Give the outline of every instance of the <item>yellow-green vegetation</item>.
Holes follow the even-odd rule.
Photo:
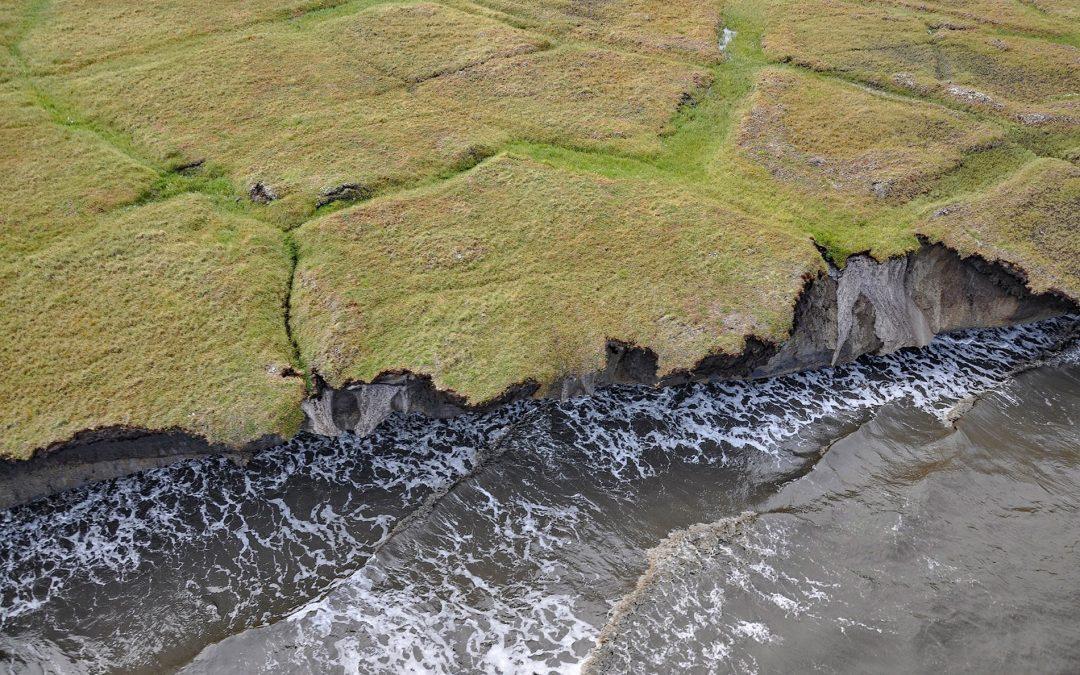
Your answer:
[[[4,51],[0,53],[0,83],[6,83],[14,77],[16,77],[19,71],[17,62],[9,52]]]
[[[301,378],[286,376],[292,350],[282,328],[281,311],[289,283],[289,254],[275,229],[245,217],[221,213],[204,196],[186,195],[88,222],[82,231],[24,258],[14,273],[5,276],[0,296],[5,310],[0,320],[5,338],[0,347],[0,366],[6,374],[0,402],[4,409],[0,454],[23,458],[40,445],[64,440],[81,430],[112,426],[188,430],[216,442],[239,444],[270,434],[287,435],[296,432],[300,421],[297,406],[304,389]]]
[[[653,348],[663,372],[692,367],[708,354],[738,352],[748,335],[779,341],[790,328],[791,308],[807,277],[825,269],[815,243],[838,265],[861,250],[881,258],[915,249],[919,234],[1023,268],[1033,289],[1080,295],[1076,160],[1080,159],[1080,14],[1068,0],[317,0],[255,1],[11,0],[0,4],[0,85],[0,295],[5,307],[0,365],[10,375],[0,394],[0,455],[23,458],[82,430],[113,426],[184,430],[230,445],[297,430],[305,379],[317,373],[335,385],[400,369],[423,374],[479,404],[530,378],[544,384],[600,367],[608,338]]]
[[[614,179],[568,171],[511,155],[501,156],[446,183],[343,211],[307,224],[299,233],[300,257],[293,308],[305,360],[336,387],[348,381],[368,381],[386,370],[409,370],[432,375],[437,386],[452,389],[476,402],[492,399],[513,383],[528,380],[549,384],[561,376],[601,369],[606,341],[610,337],[655,348],[662,373],[691,368],[707,353],[738,353],[747,334],[781,341],[790,327],[793,301],[807,276],[825,268],[808,238],[774,227],[712,201],[656,181]]]
[[[60,235],[87,228],[97,214],[136,199],[156,178],[155,172],[102,140],[86,129],[56,123],[47,111],[41,109],[31,91],[14,83],[0,84],[0,174],[4,175],[5,185],[0,194],[0,229],[3,233],[0,248],[0,263],[12,260],[33,250]]]
[[[81,65],[119,54],[145,50],[148,46],[177,41],[196,36],[230,29],[262,21],[300,17],[310,11],[330,8],[343,4],[344,0],[246,0],[242,2],[220,2],[161,0],[134,2],[127,0],[96,0],[89,2],[78,0],[56,0],[41,4],[35,23],[22,41],[22,52],[31,64],[42,69]]]
[[[1069,35],[1076,31],[1075,21],[1080,18],[1080,10],[1075,3],[1067,0],[884,0],[889,4],[902,7],[953,16],[967,21],[1010,30],[1056,37]]]
[[[1041,39],[999,30],[950,14],[922,12],[883,2],[863,2],[840,0],[785,0],[771,17],[764,51],[773,60],[791,62],[888,87],[949,100],[986,113],[1006,116],[1030,125],[1075,126],[1080,118],[1080,55],[1077,21],[1054,20],[1064,37],[1057,40]],[[1003,0],[1002,5],[1013,6],[1011,0]]]
[[[1080,171],[1075,164],[1054,159],[1038,159],[1021,168],[1018,172],[980,194],[968,196],[963,202],[948,205],[934,212],[918,229],[965,254],[977,253],[991,260],[1002,260],[1014,264],[1026,273],[1030,287],[1038,291],[1055,290],[1074,298],[1080,297]]]
[[[248,28],[110,61],[47,79],[46,87],[59,99],[76,103],[90,119],[129,134],[158,158],[210,159],[242,186],[264,183],[302,215],[338,186],[353,185],[352,194],[365,195],[390,185],[411,182],[470,165],[510,139],[526,138],[642,153],[654,150],[682,96],[705,85],[708,74],[696,67],[584,47],[552,47],[546,38],[485,18],[431,3],[384,4],[343,15],[297,23],[282,22]]]
[[[924,191],[932,180],[963,163],[967,155],[1001,145],[1005,135],[1003,129],[973,120],[943,106],[906,100],[853,85],[792,70],[765,69],[750,100],[750,108],[739,124],[739,143],[749,155],[766,166],[778,179],[800,183],[810,190],[840,190],[903,202]]]
[[[717,48],[717,27],[721,21],[719,3],[690,0],[673,0],[663,3],[652,0],[606,0],[602,2],[582,2],[578,0],[479,0],[475,3],[454,2],[459,6],[489,9],[490,15],[530,29],[578,40],[593,40],[648,53],[666,54],[715,63],[721,56]]]

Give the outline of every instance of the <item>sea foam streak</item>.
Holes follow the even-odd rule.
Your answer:
[[[670,670],[724,672],[878,672],[951,670],[1068,672],[1080,662],[1075,632],[1076,594],[1061,591],[1080,586],[1074,551],[1080,528],[1074,516],[1080,509],[1080,374],[1073,349],[983,397],[947,428],[922,413],[902,406],[890,406],[836,444],[808,475],[788,484],[752,512],[675,532],[648,553],[649,569],[616,607],[587,666],[590,672],[650,673]]]
[[[331,592],[274,625],[247,631],[208,649],[191,666],[192,673],[234,668],[305,669],[336,661],[348,671],[564,671],[578,669],[610,608],[643,569],[643,550],[725,498],[736,513],[733,495],[762,465],[792,469],[792,459],[781,450],[783,443],[817,421],[875,410],[888,403],[903,402],[942,417],[957,400],[999,385],[1016,369],[1037,358],[1069,329],[1068,321],[943,337],[927,349],[865,360],[854,366],[763,381],[704,384],[668,390],[616,389],[585,400],[535,404],[542,413],[516,423],[501,459],[465,481]],[[766,600],[778,611],[794,615],[808,611],[813,599],[829,593],[828,580],[809,579],[770,592]],[[782,532],[767,530],[753,540],[761,566],[739,571],[748,586],[777,573],[769,564],[783,542]],[[765,625],[747,618],[732,628],[734,637],[761,644],[778,639]],[[695,494],[679,492],[689,482]]]

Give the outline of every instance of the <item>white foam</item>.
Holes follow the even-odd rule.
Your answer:
[[[439,541],[390,556],[388,568],[377,558],[323,599],[293,616],[288,636],[263,636],[258,640],[296,643],[295,665],[327,658],[348,664],[367,664],[362,670],[446,672],[567,671],[580,666],[581,642],[590,640],[599,628],[579,615],[577,598],[556,590],[567,573],[563,549],[575,545],[574,531],[600,516],[588,503],[541,504],[526,498],[502,499],[478,484],[469,512],[486,524],[448,522]],[[990,332],[984,342],[961,336],[942,338],[928,351],[890,355],[861,365],[756,382],[729,382],[669,390],[618,390],[552,406],[558,437],[529,437],[530,447],[549,469],[559,472],[568,442],[582,452],[572,459],[576,471],[583,461],[592,480],[616,494],[625,485],[663,474],[671,462],[712,463],[745,451],[778,457],[780,442],[823,417],[905,400],[934,413],[948,408],[951,401],[1003,382],[1014,367],[1054,341],[1031,327]],[[740,542],[739,560],[750,555],[750,561],[728,566],[728,582],[794,616],[809,615],[817,604],[828,601],[829,580],[795,579],[779,574],[771,561],[787,554],[784,529],[769,526]],[[664,596],[673,616],[690,617],[684,625],[663,625],[673,647],[657,656],[656,667],[693,663],[679,656],[697,651],[700,639],[694,626],[725,606],[723,587],[718,584],[706,597]],[[742,618],[708,649],[726,659],[740,640],[762,641],[774,639],[766,624]],[[473,571],[471,566],[486,561],[508,567],[493,577]],[[730,663],[743,671],[757,668],[740,656]],[[474,534],[467,539],[454,534],[460,529]],[[568,494],[550,494],[557,502]],[[220,668],[230,661],[209,662]]]
[[[577,538],[574,528],[589,528],[598,510],[579,494],[551,494],[550,499],[497,497],[478,488],[477,523],[444,523],[447,536],[420,550],[400,552],[418,568],[436,571],[429,581],[406,575],[408,583],[381,575],[380,564],[363,566],[365,557],[387,538],[397,520],[433,492],[452,484],[472,469],[480,452],[530,411],[542,409],[559,438],[538,432],[529,438],[529,450],[546,470],[586,472],[600,492],[614,499],[638,480],[664,475],[675,463],[726,466],[749,455],[783,460],[782,443],[819,420],[903,401],[942,415],[958,400],[1002,383],[1014,368],[1036,357],[1058,339],[1072,319],[945,337],[925,350],[870,359],[853,366],[753,382],[726,382],[667,389],[617,388],[575,401],[522,403],[494,413],[435,422],[393,417],[373,438],[330,440],[303,438],[264,454],[246,471],[218,459],[189,463],[100,484],[32,506],[0,514],[0,631],[50,623],[50,606],[101,585],[101,602],[139,607],[140,598],[126,596],[125,581],[141,579],[148,567],[166,566],[192,584],[192,611],[205,612],[205,592],[230,595],[218,630],[239,631],[295,611],[287,623],[297,633],[296,652],[313,651],[346,664],[370,658],[403,668],[460,670],[464,665],[495,671],[514,664],[572,670],[598,627],[579,615],[576,598],[559,590],[559,578]],[[752,589],[773,568],[766,560],[779,554],[779,539],[764,537],[747,542],[761,567],[732,569],[730,582]],[[808,611],[827,594],[825,580],[801,580],[799,595],[785,595],[792,611]],[[493,560],[520,572],[509,587],[478,570]],[[296,498],[298,484],[321,496],[316,500]],[[567,446],[577,449],[572,466],[561,464]]]
[[[281,616],[264,610],[265,606],[299,605],[362,562],[365,555],[386,538],[399,517],[470,470],[489,436],[521,412],[519,405],[482,418],[429,422],[396,418],[372,438],[330,440],[305,437],[262,454],[244,471],[219,458],[189,462],[109,481],[0,514],[0,632],[19,632],[36,625],[53,625],[50,608],[77,595],[87,607],[128,602],[135,609],[146,590],[128,583],[146,580],[146,568],[166,568],[187,592],[170,598],[173,603],[187,597],[190,606],[172,608],[174,616],[206,616],[208,595],[224,607],[212,631],[237,630]],[[161,645],[149,645],[137,620],[112,628],[119,641],[108,646],[87,637],[75,657],[104,669],[134,664],[171,642],[190,639],[191,624],[161,625]],[[304,498],[305,491],[327,496],[326,501]],[[289,577],[280,578],[279,569],[290,569]]]
[[[735,624],[733,631],[738,635],[749,638],[760,643],[765,643],[773,641],[774,637],[768,627],[764,624],[759,622],[744,621],[740,621]]]
[[[460,672],[465,662],[470,670],[491,673],[522,672],[577,672],[579,665],[574,646],[592,641],[596,629],[574,613],[575,598],[522,581],[507,589],[492,582],[489,575],[473,570],[497,559],[512,567],[510,576],[515,579],[543,578],[558,566],[551,553],[572,543],[572,534],[581,513],[576,507],[555,508],[526,501],[502,503],[489,494],[486,508],[481,513],[495,535],[481,542],[448,529],[433,549],[409,549],[408,563],[388,568],[368,565],[322,600],[305,607],[272,629],[274,635],[266,638],[298,644],[297,663],[318,662],[328,657],[350,672]],[[227,643],[220,652],[235,649]],[[218,662],[205,669],[216,670]]]

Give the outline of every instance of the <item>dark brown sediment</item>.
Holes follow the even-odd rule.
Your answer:
[[[658,375],[658,356],[652,349],[614,339],[607,341],[605,367],[595,372],[569,375],[550,383],[526,382],[513,386],[496,399],[474,405],[454,393],[436,389],[430,377],[406,372],[386,373],[367,383],[351,383],[336,389],[324,386],[304,403],[308,430],[327,436],[349,432],[367,434],[394,412],[419,413],[438,419],[530,397],[568,398],[590,394],[602,387],[620,384],[670,386],[704,380],[760,378],[848,363],[863,355],[887,353],[903,348],[926,346],[936,334],[963,329],[996,327],[1033,321],[1076,311],[1076,304],[1059,293],[1034,294],[1028,289],[1022,272],[975,256],[964,258],[945,246],[923,241],[919,249],[906,255],[879,262],[867,255],[852,255],[844,268],[808,279],[795,305],[792,334],[780,344],[750,334],[741,353],[720,353],[707,355],[693,369]]]
[[[0,510],[86,484],[119,477],[185,460],[215,455],[225,456],[238,463],[246,462],[254,452],[280,443],[283,439],[271,436],[254,441],[241,447],[210,444],[202,437],[180,430],[151,431],[118,427],[82,432],[72,440],[37,453],[29,460],[0,462]]]
[[[759,378],[853,362],[859,356],[927,345],[936,334],[963,329],[996,327],[1032,321],[1077,311],[1077,303],[1059,293],[1032,294],[1020,269],[974,256],[965,258],[947,247],[923,240],[918,250],[880,262],[861,254],[849,257],[846,266],[808,279],[794,306],[793,332],[780,344],[749,334],[742,352],[707,354],[693,369],[658,375],[658,356],[652,349],[611,338],[607,341],[605,368],[594,372],[567,375],[547,384],[529,381],[516,384],[492,400],[474,403],[453,392],[438,389],[428,375],[405,372],[385,372],[370,382],[351,383],[339,388],[328,387],[313,373],[317,391],[302,403],[306,431],[331,437],[345,433],[368,434],[393,413],[419,413],[436,419],[490,409],[517,400],[536,397],[567,398],[586,395],[610,385],[670,386],[704,380]],[[96,481],[113,478],[187,459],[221,454],[241,461],[256,451],[284,440],[279,438],[262,438],[241,447],[215,445],[185,430],[148,430],[117,428],[83,432],[70,440],[39,451],[28,461],[0,461],[0,509]]]

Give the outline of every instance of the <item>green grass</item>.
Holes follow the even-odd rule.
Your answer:
[[[437,383],[481,403],[526,378],[547,384],[600,366],[606,339],[620,339],[656,349],[664,372],[691,367],[707,354],[740,350],[747,334],[780,341],[790,327],[791,307],[806,277],[824,270],[815,242],[838,264],[862,250],[881,258],[913,250],[919,234],[1025,268],[1034,287],[1078,296],[1076,164],[1079,154],[1076,8],[1064,0],[1040,0],[1040,10],[1014,0],[724,0],[711,1],[307,0],[238,2],[33,0],[0,6],[0,166],[7,180],[0,198],[0,293],[5,309],[0,365],[13,375],[3,389],[0,455],[23,458],[82,429],[114,425],[183,429],[231,444],[296,431],[299,401],[316,371],[334,385],[400,369],[431,374]],[[280,197],[266,206],[247,197],[257,181]],[[986,93],[991,105],[948,92],[952,84]],[[739,33],[722,55],[715,46],[723,26]],[[872,188],[879,181],[891,186],[883,199]],[[1037,124],[1022,115],[1049,114]]]
[[[438,386],[454,390],[476,402],[489,401],[512,384],[526,380],[549,384],[562,375],[589,372],[601,366],[607,338],[650,346],[659,354],[661,372],[692,368],[706,353],[739,351],[747,335],[780,340],[790,328],[793,302],[806,277],[825,268],[808,237],[758,221],[714,201],[660,181],[606,177],[562,169],[514,155],[502,155],[442,184],[371,202],[307,223],[296,232],[301,252],[292,311],[304,359],[333,385],[370,380],[383,371],[406,370],[431,375]]]
[[[774,180],[766,169],[747,158],[737,145],[737,126],[749,110],[749,97],[755,90],[759,74],[769,65],[760,48],[766,14],[760,2],[732,2],[724,6],[724,25],[738,31],[738,36],[729,46],[725,61],[713,68],[713,84],[691,105],[681,109],[673,122],[673,132],[661,137],[661,152],[647,158],[634,158],[603,152],[581,152],[558,146],[529,143],[512,144],[509,149],[551,164],[621,178],[645,178],[668,181],[674,186],[686,187],[783,229],[803,232],[826,248],[830,258],[842,264],[852,252],[871,251],[880,258],[901,253],[918,245],[911,228],[916,214],[901,213],[889,206],[872,206],[828,192],[811,193]]]
[[[15,269],[5,268],[0,300],[6,310],[0,318],[0,367],[7,373],[0,394],[5,416],[0,424],[0,454],[24,459],[36,448],[69,438],[80,430],[117,426],[151,429],[184,429],[220,443],[239,444],[270,434],[289,436],[299,427],[298,404],[305,390],[301,378],[281,376],[291,365],[291,353],[281,316],[288,282],[289,257],[277,229],[240,216],[221,214],[205,196],[186,195],[87,221],[81,231],[23,258]]]

